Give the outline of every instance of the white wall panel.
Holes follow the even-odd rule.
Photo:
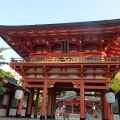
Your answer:
[[[96,78],[103,78],[103,76],[101,75],[96,75]]]
[[[86,78],[93,78],[93,75],[87,75]]]
[[[6,116],[6,109],[1,109],[0,107],[0,116]]]
[[[114,114],[114,120],[120,120],[119,114]]]
[[[60,68],[51,68],[50,71],[60,71]]]
[[[42,72],[44,71],[40,68],[37,68],[36,71],[38,72]]]
[[[69,71],[72,72],[78,72],[78,69],[76,68],[67,68],[68,73]]]
[[[26,71],[34,71],[34,68],[30,68]]]
[[[34,78],[36,76],[33,74],[31,74],[26,77],[28,78]]]
[[[36,78],[42,78],[44,77],[40,74],[37,74]]]
[[[69,75],[70,78],[80,78],[76,75]]]
[[[55,78],[59,77],[59,75],[52,75],[48,78]]]

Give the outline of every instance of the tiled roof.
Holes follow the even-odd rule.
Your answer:
[[[20,89],[26,91],[26,89],[21,86],[17,84],[17,80],[16,80],[13,78],[5,77],[1,77],[0,75],[0,80],[4,80],[7,81],[7,82],[15,87],[15,89]]]
[[[30,25],[26,25],[12,26],[8,26],[0,25],[0,27],[1,30],[4,29],[2,30],[7,29],[29,29],[33,28],[31,29],[42,28],[50,28],[65,27],[80,26],[87,26],[91,25],[89,26],[94,25],[92,26],[97,25],[112,24],[120,24],[120,19],[113,19],[111,20],[106,20],[94,21],[80,22],[65,23],[53,24],[44,24]]]

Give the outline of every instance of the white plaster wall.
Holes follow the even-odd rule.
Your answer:
[[[27,109],[22,109],[22,111],[21,116],[25,116],[26,110]]]
[[[93,78],[93,75],[87,75],[86,78]]]
[[[52,75],[48,78],[55,78],[59,77],[59,75]]]
[[[10,108],[9,113],[9,115],[14,116],[16,116],[16,113],[17,109]],[[22,111],[21,116],[25,116],[26,110],[27,109],[22,109]]]
[[[90,52],[90,50],[85,50],[85,52]]]
[[[69,75],[70,78],[80,78],[76,75]]]
[[[92,52],[97,52],[97,50],[92,50]]]
[[[47,53],[47,51],[43,51],[43,53]]]
[[[76,38],[72,38],[72,41],[76,41]]]
[[[34,78],[36,76],[33,74],[29,74],[31,75],[27,76],[27,78]]]
[[[76,72],[77,72],[79,71],[75,68],[67,68],[67,71]]]
[[[55,51],[53,52],[55,53],[61,53],[61,51],[57,50]]]
[[[93,68],[87,68],[86,72],[93,72]]]
[[[118,114],[114,114],[114,120],[120,120],[120,118]]]
[[[71,53],[77,52],[77,50],[69,50],[70,54]]]
[[[9,113],[9,115],[14,116],[16,115],[16,110],[18,109],[14,109],[10,108]]]
[[[39,74],[35,77],[38,78],[42,78],[44,77],[40,74]]]
[[[26,71],[34,71],[34,68],[30,68]]]
[[[1,109],[0,107],[0,116],[6,116],[6,109]]]
[[[8,95],[6,94],[4,94],[3,103],[1,104],[6,105],[7,105],[8,101]]]
[[[37,68],[36,70],[37,72],[41,72],[44,71],[40,68]]]
[[[52,68],[51,67],[50,72],[53,71],[60,71],[60,68]]]
[[[101,75],[96,75],[96,78],[105,78]]]
[[[106,71],[101,68],[96,68],[96,72],[103,72]]]

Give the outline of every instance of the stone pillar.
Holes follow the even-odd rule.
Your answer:
[[[37,89],[36,98],[35,105],[34,118],[37,118],[38,108],[39,96],[39,91],[41,90]]]
[[[34,90],[32,89],[30,89],[30,91],[28,99],[27,109],[26,113],[26,117],[31,118],[31,111],[32,107],[33,97]]]
[[[81,79],[80,86],[80,120],[85,120],[85,94],[84,96],[85,92],[84,85],[84,81],[82,80]]]
[[[20,118],[21,117],[22,109],[24,98],[24,91],[22,97],[19,101],[19,105],[16,112],[16,118]],[[23,81],[22,85],[24,88],[25,84],[25,81]]]
[[[46,108],[46,104],[47,90],[47,79],[45,77],[44,83],[43,92],[42,101],[41,112],[40,116],[40,120],[45,120]]]
[[[51,119],[52,114],[51,116],[52,110],[52,87],[49,91],[49,95],[48,104],[47,117],[47,119]]]

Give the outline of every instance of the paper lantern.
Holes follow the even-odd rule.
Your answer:
[[[107,92],[106,95],[106,99],[108,103],[114,103],[115,101],[115,94],[112,92]]]
[[[23,92],[22,90],[16,90],[15,95],[15,99],[21,100],[20,99],[22,98]]]

